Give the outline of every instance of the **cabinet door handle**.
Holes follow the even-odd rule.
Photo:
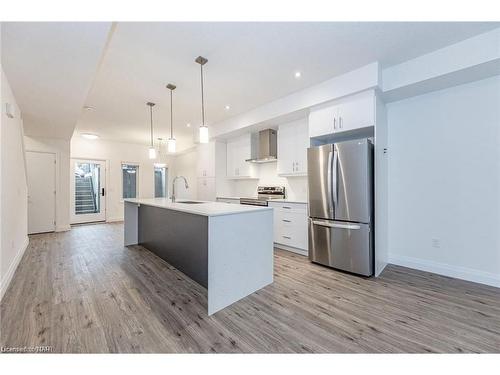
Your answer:
[[[334,116],[334,123],[333,121],[334,129],[336,129],[336,119]]]
[[[282,208],[286,209],[290,209],[292,208],[288,206],[284,206]]]
[[[281,221],[289,223],[292,221],[284,219]]]
[[[287,239],[291,239],[291,237],[287,236],[282,236],[282,237]]]
[[[339,128],[343,128],[342,119],[341,115],[340,117],[339,115]]]

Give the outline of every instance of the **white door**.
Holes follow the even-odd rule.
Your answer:
[[[56,186],[55,182],[56,170],[56,161],[55,154],[51,153],[35,152],[27,151],[26,156],[28,184],[28,234],[50,232],[55,231],[55,204]]]
[[[71,159],[72,168],[71,181],[71,224],[102,221],[105,221],[105,195],[106,191],[105,180],[105,161],[89,160]]]

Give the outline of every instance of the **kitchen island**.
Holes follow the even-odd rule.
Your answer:
[[[208,296],[208,316],[273,282],[273,208],[239,205],[217,202],[205,202],[180,200],[174,203],[165,198],[152,198],[150,199],[125,199],[125,218],[124,241],[125,246],[139,244],[157,255],[207,289]]]

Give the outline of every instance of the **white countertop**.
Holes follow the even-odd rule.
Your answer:
[[[290,203],[308,204],[306,200],[300,200],[284,198],[285,199],[273,199],[268,201],[271,202]],[[219,199],[237,200],[241,199],[239,197],[219,196],[216,198]]]
[[[244,205],[238,205],[220,202],[210,202],[200,201],[202,204],[190,204],[182,203],[183,200],[190,201],[194,201],[189,199],[179,199],[173,204],[170,199],[164,198],[141,198],[139,199],[125,199],[125,202],[147,205],[162,208],[194,214],[205,216],[215,216],[236,214],[260,211],[271,210],[271,207],[264,207]]]

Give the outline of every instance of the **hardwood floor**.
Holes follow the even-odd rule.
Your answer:
[[[123,248],[123,224],[103,224],[76,227],[69,232],[31,236],[28,249],[1,304],[1,326],[0,339],[2,347],[52,346],[54,352],[158,352],[253,352],[270,353],[293,352],[303,353],[316,352],[500,352],[500,289],[390,265],[380,278],[364,279],[312,264],[304,257],[280,250],[275,251],[275,283],[209,317],[206,313],[206,290],[153,254],[139,246]]]

